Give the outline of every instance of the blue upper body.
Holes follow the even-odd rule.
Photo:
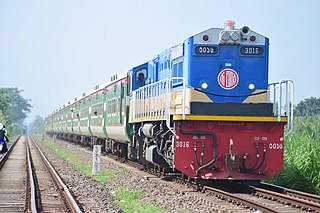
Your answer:
[[[269,39],[247,28],[236,29],[212,28],[188,38],[181,44],[175,46],[164,51],[153,59],[132,69],[132,90],[136,90],[140,87],[156,82],[163,79],[174,77],[184,77],[187,88],[195,88],[204,92],[214,103],[233,102],[243,102],[251,93],[268,90],[268,69]],[[179,90],[182,86],[181,81],[175,80],[171,86],[173,90]]]

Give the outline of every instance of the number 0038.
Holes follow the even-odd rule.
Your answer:
[[[218,52],[218,50],[216,46],[196,46],[195,49],[195,53],[200,54],[217,54]]]

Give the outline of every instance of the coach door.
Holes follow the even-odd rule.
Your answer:
[[[124,99],[124,85],[121,81],[120,86],[120,91],[119,106],[119,123],[122,124],[123,122],[123,115],[124,117],[123,113],[124,109],[123,111]]]

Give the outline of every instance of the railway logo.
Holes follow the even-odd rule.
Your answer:
[[[223,89],[230,90],[236,87],[239,81],[239,77],[236,71],[232,69],[228,68],[221,71],[218,76],[218,82],[219,84]]]

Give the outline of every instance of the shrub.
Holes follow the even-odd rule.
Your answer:
[[[283,172],[272,178],[268,180],[268,182],[285,187],[302,191],[315,194],[320,194],[320,131],[320,116],[316,116],[312,117],[299,117],[294,120],[294,128],[293,132],[288,135],[285,139],[285,168]]]

